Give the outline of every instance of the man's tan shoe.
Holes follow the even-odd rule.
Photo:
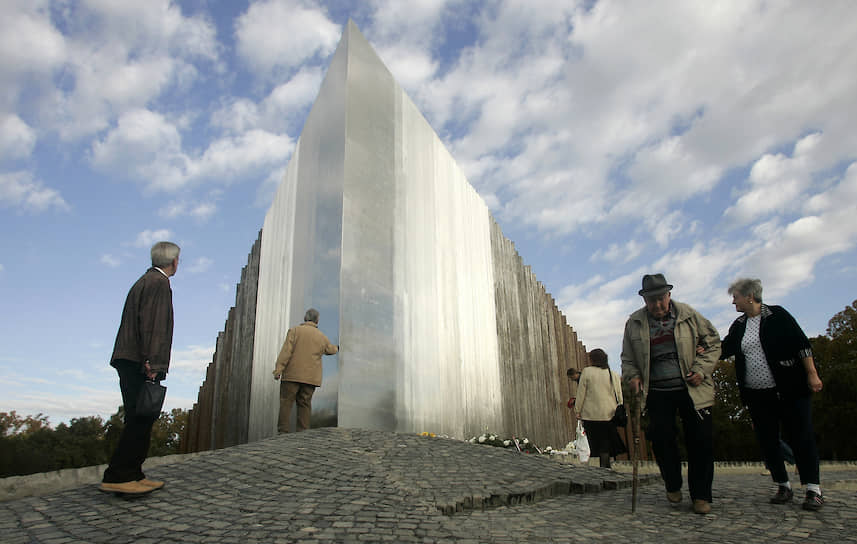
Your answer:
[[[136,482],[146,486],[147,486],[155,490],[163,488],[165,484],[163,481],[152,480],[144,478]]]
[[[99,488],[99,491],[126,494],[139,495],[149,493],[155,489],[136,481],[130,481],[132,482],[116,483],[110,483],[102,482]]]
[[[693,501],[693,511],[698,514],[707,514],[711,512],[711,506],[709,502],[704,500],[698,499]]]
[[[666,492],[666,495],[669,502],[673,504],[679,504],[682,500],[682,495],[681,491],[676,491],[674,492]]]

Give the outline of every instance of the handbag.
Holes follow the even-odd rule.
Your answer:
[[[611,385],[613,385],[614,398],[615,398],[617,405],[614,415],[610,420],[613,425],[617,427],[626,427],[628,423],[628,418],[626,409],[623,403],[620,403],[618,397],[612,378],[612,372],[608,370],[610,373]]]
[[[587,437],[583,426],[580,420],[578,420],[577,425],[576,438],[574,442],[576,452],[581,463],[588,463],[591,453]]]
[[[150,417],[158,418],[164,403],[167,387],[151,380],[146,380],[140,389],[136,401],[135,412],[137,416]]]

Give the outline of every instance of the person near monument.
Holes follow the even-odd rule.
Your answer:
[[[649,415],[648,433],[666,489],[666,495],[669,503],[678,504],[682,499],[682,482],[681,462],[677,439],[676,414],[682,422],[688,459],[688,486],[694,513],[707,514],[711,509],[714,468],[713,447],[712,407],[714,403],[714,385],[712,374],[720,354],[720,337],[714,326],[691,306],[671,299],[672,285],[668,284],[663,274],[646,274],[642,280],[642,288],[638,293],[644,298],[645,306],[631,314],[625,325],[622,354],[623,378],[635,393],[642,392],[642,405]]]
[[[576,368],[572,367],[567,369],[567,376],[571,383],[570,388],[572,384],[575,386],[575,390],[579,386],[581,371]],[[568,408],[573,411],[576,401],[576,393],[574,393],[569,399],[567,403]]]
[[[762,304],[762,285],[759,279],[741,278],[732,283],[728,289],[737,311],[743,313],[732,324],[722,344],[723,358],[734,356],[736,373],[742,402],[748,407],[754,430],[766,464],[777,487],[776,493],[769,501],[775,504],[792,503],[793,493],[784,461],[784,454],[780,438],[781,424],[787,441],[792,447],[800,480],[806,489],[803,509],[814,511],[819,510],[824,503],[820,486],[819,457],[812,424],[811,395],[822,390],[823,385],[814,363],[810,341],[796,321],[782,306]]]
[[[623,403],[622,387],[620,376],[609,369],[607,353],[600,349],[593,349],[589,354],[591,366],[585,367],[581,373],[575,408],[577,419],[582,420],[589,443],[591,455],[599,457],[600,467],[611,468],[610,458],[626,452],[627,450],[611,420],[615,413],[617,405]]]
[[[278,423],[278,432],[283,433],[289,432],[289,428],[292,404],[297,404],[297,416],[296,431],[302,431],[310,428],[311,400],[315,390],[322,382],[322,356],[336,354],[340,346],[331,344],[327,337],[318,329],[319,313],[317,309],[311,308],[306,311],[303,324],[290,328],[275,364],[274,379],[280,381],[280,405]]]
[[[100,486],[101,491],[128,494],[144,494],[164,486],[164,482],[147,479],[142,470],[149,449],[152,426],[158,418],[136,414],[137,395],[147,380],[159,381],[164,379],[169,369],[174,320],[170,279],[177,272],[180,249],[175,243],[162,241],[151,247],[151,267],[134,284],[127,295],[110,363],[118,371],[124,411],[124,427]]]

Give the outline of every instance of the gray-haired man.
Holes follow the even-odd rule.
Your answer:
[[[173,315],[172,294],[169,278],[177,272],[180,248],[172,242],[158,242],[151,249],[152,267],[134,283],[127,295],[110,363],[119,374],[124,411],[124,427],[100,486],[101,491],[128,494],[144,494],[163,487],[164,483],[147,479],[141,468],[149,449],[152,427],[157,418],[136,414],[136,398],[146,380],[161,380],[165,378],[169,368],[173,329]]]
[[[649,416],[648,434],[664,481],[668,500],[675,504],[681,502],[682,473],[677,438],[676,415],[681,419],[688,453],[688,485],[694,512],[707,515],[711,508],[714,467],[711,408],[714,403],[714,386],[712,374],[720,354],[720,336],[709,321],[690,306],[670,299],[672,287],[661,274],[644,275],[640,292],[646,306],[632,313],[626,323],[621,354],[623,379],[629,383],[633,392],[643,391],[643,405]]]

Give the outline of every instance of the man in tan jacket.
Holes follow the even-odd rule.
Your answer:
[[[303,323],[289,330],[277,360],[273,374],[275,379],[280,381],[280,407],[278,423],[278,432],[288,433],[292,404],[297,403],[297,432],[310,428],[311,400],[316,387],[322,384],[322,355],[332,355],[338,352],[339,347],[330,343],[327,337],[318,329],[319,313],[316,309],[311,308],[306,311]]]

